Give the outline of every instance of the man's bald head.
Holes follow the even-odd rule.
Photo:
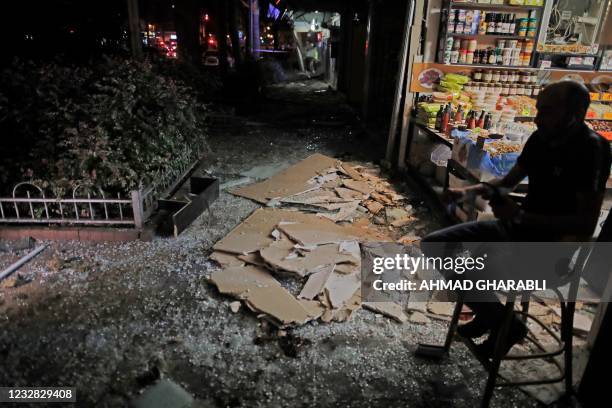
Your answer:
[[[545,87],[541,93],[539,98],[549,98],[557,104],[560,109],[564,110],[566,114],[573,116],[579,121],[583,121],[586,116],[586,113],[590,104],[590,94],[587,88],[581,83],[570,80],[566,80],[553,83]]]
[[[588,90],[583,84],[573,81],[559,81],[551,84],[545,87],[538,97],[537,105],[538,113],[535,121],[538,126],[538,128],[548,133],[554,133],[562,131],[576,122],[580,123],[584,121],[590,102],[590,95]]]

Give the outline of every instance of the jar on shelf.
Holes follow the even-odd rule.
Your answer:
[[[461,49],[459,52],[458,63],[461,64],[466,64],[467,56],[467,50],[465,49]]]
[[[533,86],[529,85],[526,85],[524,88],[524,95],[527,96],[531,97],[533,94]]]
[[[492,71],[490,70],[485,70],[483,76],[483,81],[488,83],[492,81]]]
[[[466,64],[470,64],[470,65],[474,63],[474,52],[472,51],[467,51],[466,56]]]
[[[495,83],[499,82],[500,80],[500,71],[496,69],[497,70],[494,70],[492,74],[492,78],[491,81]]]
[[[461,47],[461,42],[460,38],[456,37],[458,38],[454,38],[454,40],[452,44],[452,50],[456,50],[458,51]]]
[[[529,84],[531,81],[531,76],[530,72],[524,71],[520,74],[520,82],[524,84]]]
[[[540,91],[540,87],[536,85],[534,87],[533,85],[532,95],[533,97],[537,97],[539,95]]]
[[[502,85],[502,89],[501,94],[506,96],[510,94],[509,93],[510,85],[507,83],[503,83]]]
[[[517,88],[516,84],[513,84],[509,85],[509,95],[511,96],[515,96],[517,93]]]
[[[494,84],[493,92],[497,94],[501,94],[502,92],[502,88],[501,83],[498,82]]]
[[[482,75],[482,70],[478,69],[474,71],[472,76],[475,82],[476,81],[482,81],[482,79],[483,73]]]
[[[523,84],[519,83],[516,87],[516,95],[519,96],[524,95],[525,91],[525,86]]]
[[[509,82],[513,84],[515,84],[518,80],[518,72],[514,70],[510,71],[509,72]]]
[[[452,50],[450,56],[450,61],[453,65],[454,64],[458,63],[459,57],[459,51],[457,50]]]
[[[521,65],[524,66],[529,66],[530,64],[531,59],[531,55],[527,53],[522,53],[521,56]]]
[[[502,70],[500,74],[500,81],[503,83],[507,83],[508,81],[508,71],[504,70]]]
[[[475,39],[470,39],[468,43],[468,51],[475,52],[477,48],[477,40]]]

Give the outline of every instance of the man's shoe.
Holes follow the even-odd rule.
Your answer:
[[[516,317],[514,317],[504,344],[503,343],[502,357],[506,356],[513,346],[523,340],[526,336],[528,331],[526,325]],[[487,358],[492,358],[495,350],[499,328],[494,330],[484,342],[476,346],[479,354]]]
[[[461,325],[457,327],[457,332],[461,337],[466,338],[475,338],[480,337],[487,333],[491,328],[491,326],[487,324],[481,319],[475,317],[469,322],[465,324]]]

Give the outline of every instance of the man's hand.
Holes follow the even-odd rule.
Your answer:
[[[448,188],[446,191],[447,196],[451,199],[457,201],[465,198],[468,194],[473,196],[486,194],[488,188],[484,185],[479,183],[471,186],[458,188]]]
[[[511,198],[507,195],[501,195],[490,202],[494,214],[498,219],[503,220],[510,220],[518,214],[520,208],[516,202]]]

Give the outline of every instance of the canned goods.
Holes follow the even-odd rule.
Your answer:
[[[526,36],[529,38],[535,38],[536,34],[536,28],[528,28],[526,32]]]
[[[518,31],[518,36],[522,37],[526,37],[527,35],[527,28],[525,27],[523,28],[519,28]]]
[[[536,30],[537,28],[537,19],[535,18],[529,18],[528,21],[528,29],[531,29]]]

